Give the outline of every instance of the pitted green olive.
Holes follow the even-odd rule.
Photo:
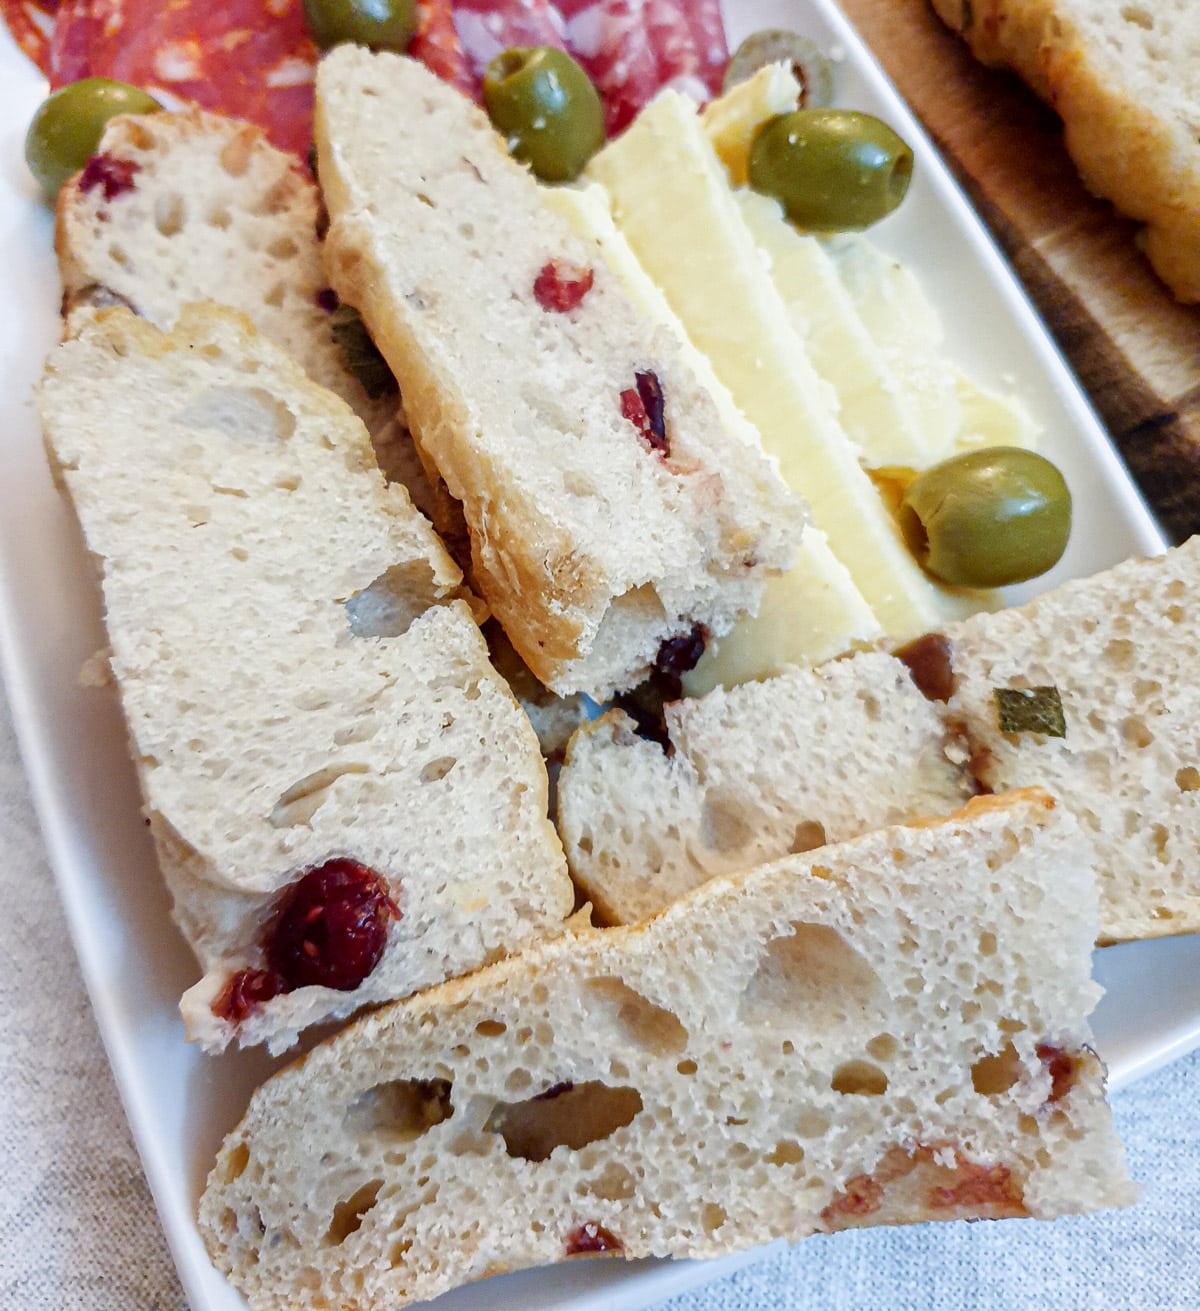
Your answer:
[[[416,29],[416,0],[304,0],[304,10],[309,32],[314,43],[323,51],[344,43],[360,44],[374,50],[406,51]]]
[[[791,223],[819,233],[862,229],[880,220],[902,203],[912,177],[913,158],[910,148],[889,126],[871,115],[844,109],[816,108],[799,110],[769,119],[755,135],[749,158],[749,178],[752,189],[780,200]]]
[[[67,180],[82,168],[96,152],[107,122],[116,115],[152,113],[162,108],[158,101],[136,86],[106,78],[86,78],[69,84],[52,93],[35,112],[25,138],[25,157],[29,168],[49,199],[53,199]]]
[[[1014,447],[995,447],[953,457],[919,474],[906,488],[899,511],[901,529],[911,550],[926,571],[950,584],[982,588],[1000,587],[1021,582],[1045,573],[1063,556],[1071,529],[1071,495],[1057,466],[1034,452]]]
[[[484,104],[493,124],[507,139],[510,152],[517,159],[528,164],[536,176],[549,183],[573,180],[605,141],[604,113],[600,97],[584,70],[568,54],[551,46],[507,49],[488,63],[483,83]]]

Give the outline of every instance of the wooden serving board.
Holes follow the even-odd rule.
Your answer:
[[[1150,505],[1171,537],[1180,541],[1200,531],[1200,306],[1183,307],[1157,278],[1136,246],[1136,226],[1085,191],[1063,146],[1058,118],[1013,75],[982,67],[922,0],[840,0],[842,7],[944,155],[1010,260],[1084,387]]]

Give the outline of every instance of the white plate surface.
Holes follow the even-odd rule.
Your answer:
[[[0,650],[15,723],[87,987],[161,1218],[194,1311],[244,1311],[244,1304],[209,1264],[193,1222],[195,1203],[214,1153],[271,1063],[253,1052],[208,1058],[184,1044],[175,1002],[195,975],[193,959],[169,919],[114,696],[78,686],[79,665],[103,643],[95,591],[76,530],[50,481],[30,400],[31,387],[58,332],[58,289],[49,212],[37,202],[20,153],[26,123],[44,91],[43,82],[4,34],[0,34]],[[1161,537],[1074,382],[1000,257],[907,111],[830,0],[733,0],[726,8],[731,45],[759,26],[791,27],[842,53],[840,101],[885,117],[914,145],[919,164],[906,205],[876,231],[877,238],[918,273],[945,319],[955,356],[979,380],[1019,390],[1046,432],[1043,450],[1063,467],[1075,497],[1076,523],[1067,557],[1042,586],[1160,549]],[[1096,971],[1108,990],[1095,1019],[1099,1044],[1116,1084],[1125,1083],[1200,1044],[1200,936],[1112,948],[1097,954]],[[450,1295],[436,1303],[440,1311],[592,1311],[641,1308],[720,1275],[757,1253],[718,1262],[586,1262],[504,1277]]]

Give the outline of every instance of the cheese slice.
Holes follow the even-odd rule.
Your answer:
[[[748,181],[748,159],[753,140],[758,130],[767,119],[796,109],[802,88],[786,63],[775,63],[763,67],[748,79],[737,84],[705,107],[702,118],[704,129],[734,186],[742,186]]]
[[[783,478],[810,502],[814,518],[887,634],[900,639],[937,628],[982,607],[981,595],[956,593],[936,585],[916,564],[858,459],[858,453],[837,420],[834,390],[818,377],[759,254],[715,152],[702,127],[694,102],[677,92],[663,91],[622,135],[597,154],[588,166],[588,175],[608,188],[615,220],[644,268],[660,287],[695,345],[706,354],[736,403],[760,432],[765,450],[778,457]]]
[[[800,233],[787,221],[777,200],[745,189],[735,193],[743,218],[767,264],[767,269],[818,374],[832,385],[837,395],[841,425],[859,448],[863,462],[870,467],[901,466],[923,469],[944,456],[912,404],[912,391],[894,377],[886,357],[864,325],[831,257],[817,238]]]
[[[808,524],[801,540],[794,568],[769,580],[756,618],[741,619],[733,632],[711,647],[684,683],[689,694],[697,695],[719,684],[728,686],[769,676],[788,666],[816,664],[881,634],[881,628],[844,565],[835,558],[822,531]],[[694,346],[663,293],[646,272],[613,220],[607,191],[596,183],[570,188],[544,188],[545,201],[569,221],[579,236],[597,244],[605,261],[640,311],[675,336],[683,360],[711,395],[728,433],[759,448],[762,439],[714,372],[710,360]]]

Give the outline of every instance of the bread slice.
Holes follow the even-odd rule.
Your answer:
[[[1144,225],[1145,250],[1158,273],[1182,302],[1200,302],[1200,9],[1193,0],[1171,0],[1157,4],[1127,4],[1120,0],[933,0],[934,7],[949,26],[960,32],[980,61],[1013,69],[1062,117],[1065,145],[1089,189]]]
[[[1068,583],[1018,609],[974,618],[948,630],[956,689],[946,709],[948,720],[964,726],[971,771],[982,787],[996,791],[1029,784],[1045,787],[1076,815],[1096,846],[1101,895],[1102,943],[1200,931],[1200,624],[1193,597],[1200,570],[1200,535],[1157,559],[1134,559],[1092,578]],[[1066,737],[1000,732],[995,690],[1055,687],[1061,700]]]
[[[572,738],[558,788],[559,825],[574,879],[607,923],[623,924],[647,918],[708,879],[927,814],[946,814],[962,805],[974,792],[963,772],[946,757],[947,731],[940,715],[915,687],[906,667],[889,654],[874,652],[832,662],[815,671],[799,670],[666,707],[670,752],[636,734],[632,719],[617,709],[582,727]]]
[[[400,416],[395,386],[385,386],[373,397],[348,367],[331,331],[331,313],[337,300],[326,283],[317,231],[322,212],[317,188],[293,155],[274,148],[255,125],[192,108],[179,113],[115,118],[106,127],[98,152],[134,166],[131,188],[109,198],[81,174],[62,188],[57,206],[56,238],[68,331],[72,331],[96,308],[122,303],[161,328],[171,329],[186,304],[212,300],[242,311],[265,334],[290,353],[315,382],[347,400],[371,432],[381,467],[390,479],[402,481],[429,517],[439,508]]]
[[[664,642],[702,628],[715,637],[757,606],[766,577],[790,565],[802,524],[802,509],[761,451],[731,438],[668,335],[641,318],[601,256],[572,233],[569,223],[544,201],[531,174],[511,159],[483,112],[411,59],[344,45],[325,57],[318,70],[315,132],[322,188],[332,221],[325,247],[330,280],[342,298],[357,306],[400,384],[414,437],[462,504],[472,541],[473,579],[534,675],[556,692],[606,696],[645,677]],[[575,309],[543,308],[534,290],[540,276],[592,281]],[[636,389],[655,382],[661,386],[663,424],[628,416],[656,407]]]
[[[233,312],[210,306],[187,308],[169,336],[123,309],[108,310],[53,352],[39,398],[47,444],[101,574],[111,655],[153,833],[181,926],[205,972],[182,1000],[189,1036],[214,1050],[233,1040],[285,1048],[304,1026],[421,989],[560,928],[574,897],[548,815],[546,775],[531,728],[487,658],[485,643],[460,595],[460,574],[401,487],[384,484],[363,426],[341,400],[315,386],[284,353]],[[302,880],[336,860],[363,865],[394,905],[373,904],[386,933],[379,961],[360,983],[304,984],[237,1011],[227,993],[243,970],[275,969],[266,950]]]
[[[948,821],[887,830],[708,884],[642,927],[578,932],[364,1019],[263,1085],[221,1150],[200,1205],[200,1226],[214,1261],[258,1311],[321,1306],[366,1311],[402,1306],[487,1274],[587,1254],[711,1257],[772,1240],[877,1223],[1005,1216],[1050,1217],[1133,1201],[1086,1020],[1100,991],[1088,976],[1096,905],[1087,845],[1070,817],[1042,793],[980,799]]]
[[[1187,598],[1200,569],[1199,537],[1157,559],[1129,561],[1092,578],[1068,583],[1017,609],[979,614],[949,628],[927,649],[926,672],[949,700],[925,702],[900,662],[883,653],[859,653],[811,672],[800,671],[673,706],[666,715],[673,755],[635,736],[624,717],[609,714],[573,737],[558,785],[559,824],[574,877],[610,922],[631,922],[653,912],[712,874],[750,866],[825,839],[843,838],[910,814],[945,814],[970,792],[1044,786],[1080,819],[1096,846],[1101,886],[1101,943],[1200,931],[1200,664],[1200,634]],[[1000,731],[995,689],[1054,688],[1063,708],[1065,736]]]

